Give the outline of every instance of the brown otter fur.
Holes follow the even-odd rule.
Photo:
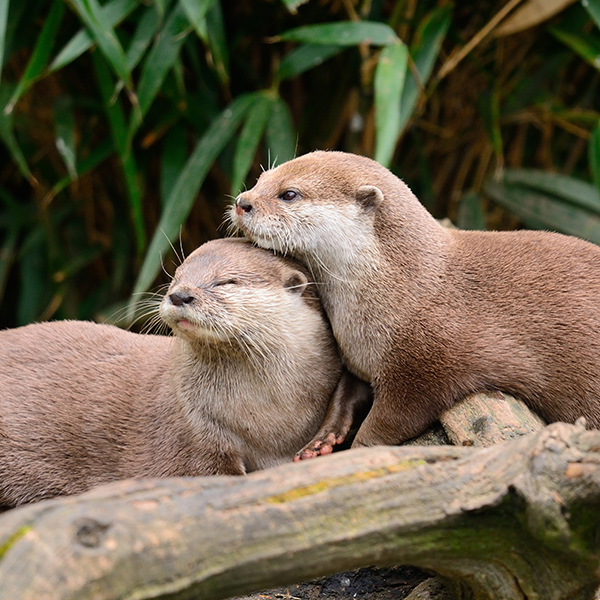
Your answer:
[[[263,173],[253,189],[240,194],[230,214],[234,224],[259,245],[296,257],[309,267],[320,284],[319,292],[348,368],[374,385],[375,404],[356,435],[354,445],[397,443],[418,435],[457,400],[475,391],[500,390],[520,396],[547,421],[573,421],[584,415],[589,426],[600,428],[600,248],[579,239],[545,231],[476,232],[447,229],[438,224],[401,180],[371,159],[339,152],[313,152]]]
[[[9,506],[59,495],[78,493],[104,482],[127,478],[229,474],[239,474],[287,461],[315,434],[326,412],[328,402],[341,373],[341,361],[327,321],[304,268],[290,259],[282,259],[241,240],[213,240],[199,248],[178,268],[159,312],[177,336],[140,335],[106,325],[75,321],[36,324],[0,332],[0,505]]]

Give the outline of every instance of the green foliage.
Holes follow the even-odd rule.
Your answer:
[[[374,159],[389,168],[400,131],[401,100],[408,61],[408,53],[406,45],[399,40],[397,42],[384,48],[379,59],[374,79],[375,101],[375,118],[377,135]]]
[[[594,185],[566,176],[530,169],[506,169],[501,182],[489,181],[484,189],[496,201],[518,216],[527,225],[533,228],[554,230],[581,237],[590,241],[600,244],[600,192]]]
[[[592,99],[597,98],[600,0],[585,0],[523,34],[478,40],[478,32],[496,16],[504,2],[457,8],[448,0],[343,3],[294,0],[226,3],[221,0],[52,0],[8,0],[0,4],[0,141],[4,159],[0,177],[0,325],[10,326],[48,318],[96,318],[161,281],[161,267],[179,236],[187,251],[221,232],[226,199],[252,183],[261,170],[317,148],[334,148],[370,155],[406,179],[436,216],[451,215],[464,227],[482,228],[499,203],[528,226],[553,228],[597,240],[597,194],[600,189],[600,114]],[[462,63],[450,64],[464,47]]]

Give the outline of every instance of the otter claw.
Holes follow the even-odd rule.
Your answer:
[[[310,459],[333,453],[334,446],[339,445],[344,442],[345,436],[331,432],[323,438],[314,440],[308,444],[293,457],[294,462],[298,462],[302,460]]]

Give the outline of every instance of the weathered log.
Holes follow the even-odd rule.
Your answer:
[[[0,516],[0,597],[8,600],[45,599],[188,598],[217,599],[369,565],[411,564],[440,573],[456,597],[480,599],[588,599],[600,581],[598,538],[600,514],[600,432],[563,424],[552,424],[540,432],[483,449],[471,447],[408,447],[363,449],[263,471],[244,478],[226,477],[125,482],[108,485],[78,497],[48,501],[14,510]]]
[[[446,587],[443,584],[438,578],[431,578],[419,584],[406,598],[406,600],[452,600],[452,598],[447,591]]]
[[[546,424],[539,416],[535,414],[520,400],[502,392],[473,393],[441,415],[440,422],[426,433],[408,442],[409,445],[433,445],[450,444],[462,446],[473,446],[486,447],[510,439],[541,430]]]
[[[501,392],[490,392],[484,393],[472,394],[441,415],[440,420],[442,426],[451,443],[455,445],[484,447],[540,430],[545,426],[545,422],[530,410],[522,401]]]

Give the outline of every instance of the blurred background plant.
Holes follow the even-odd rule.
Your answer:
[[[447,0],[270,0],[227,2],[219,0],[96,0],[4,0],[0,2],[0,140],[0,328],[53,318],[111,319],[131,296],[163,284],[174,270],[178,254],[225,233],[221,218],[231,197],[254,182],[261,169],[317,148],[338,149],[374,157],[404,179],[436,217],[448,216],[461,227],[511,229],[524,226],[558,230],[600,242],[600,0],[497,0],[454,4]]]

